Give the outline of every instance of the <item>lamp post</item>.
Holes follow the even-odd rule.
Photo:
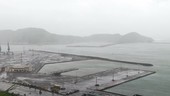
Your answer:
[[[114,76],[115,78],[114,73],[113,71],[113,76],[112,81],[116,81],[115,80]]]
[[[95,86],[99,86],[98,81],[97,75],[95,78],[96,81],[95,84],[96,82]]]

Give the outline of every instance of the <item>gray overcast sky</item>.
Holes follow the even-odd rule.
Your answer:
[[[75,35],[84,36],[93,34],[104,33],[109,33],[113,34],[116,33],[125,34],[129,32],[137,32],[144,35],[153,37],[155,39],[170,39],[170,0],[0,0],[0,30],[7,29],[15,29],[27,27],[34,27],[43,28],[52,33],[71,35]]]

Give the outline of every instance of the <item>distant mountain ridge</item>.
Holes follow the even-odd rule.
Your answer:
[[[132,32],[122,36],[123,35],[117,34],[97,34],[89,36],[84,37],[74,36],[65,35],[61,35],[50,33],[47,31],[43,29],[39,28],[22,28],[24,29],[19,29],[15,31],[11,30],[0,30],[0,43],[4,43],[9,42],[15,44],[67,44],[72,43],[89,42],[103,42],[118,43],[132,43],[147,42],[151,42],[155,41],[153,39],[149,37],[143,36],[135,32]]]

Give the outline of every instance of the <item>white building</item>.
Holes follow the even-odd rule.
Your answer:
[[[8,72],[31,72],[32,70],[32,65],[16,64],[12,65],[10,65],[5,68],[5,71]]]

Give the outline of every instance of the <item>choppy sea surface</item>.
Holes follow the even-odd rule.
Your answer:
[[[126,64],[122,65],[121,66],[133,68],[142,68],[155,71],[158,73],[136,80],[131,82],[106,90],[107,91],[119,93],[131,96],[134,94],[140,94],[144,96],[170,96],[170,48],[170,44],[158,44],[154,43],[152,44],[144,43],[141,43],[137,44],[119,44],[111,46],[105,47],[68,47],[65,45],[11,45],[11,50],[19,51],[31,49],[37,49],[50,51],[57,52],[70,53],[84,55],[96,56],[109,58],[114,59],[124,60],[140,62],[151,63],[155,66],[147,68],[146,67],[136,66]],[[105,67],[105,68],[110,65],[107,64],[100,64],[100,67]],[[2,46],[2,50],[6,50],[6,45]],[[60,66],[61,67],[65,67],[68,65],[64,64],[66,65]],[[94,66],[92,67],[98,67],[96,66],[98,65]]]

